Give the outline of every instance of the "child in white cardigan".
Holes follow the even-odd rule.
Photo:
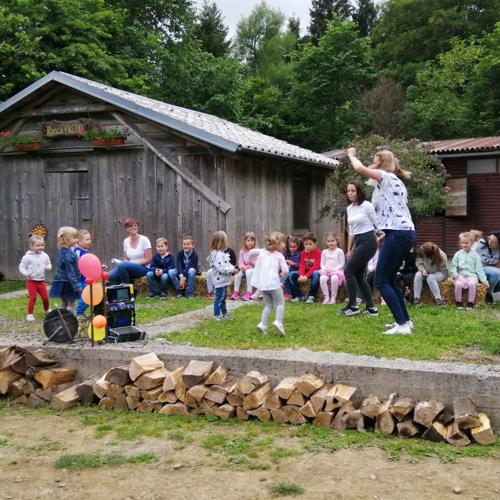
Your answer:
[[[265,334],[268,327],[269,318],[273,309],[276,308],[276,318],[273,325],[280,336],[284,336],[285,334],[283,323],[284,309],[284,296],[280,280],[280,275],[285,278],[288,274],[288,267],[282,252],[285,245],[285,236],[279,232],[272,232],[265,240],[265,250],[262,251],[257,260],[252,278],[252,285],[262,292],[265,305],[260,322],[257,326],[257,330],[261,333]]]
[[[323,250],[321,256],[320,281],[320,285],[324,298],[323,304],[335,304],[339,286],[345,283],[344,269],[345,263],[345,256],[343,250],[339,246],[338,237],[333,233],[326,234],[326,242],[327,248]],[[330,282],[331,293],[329,291],[328,282]]]

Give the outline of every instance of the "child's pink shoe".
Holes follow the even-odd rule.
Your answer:
[[[230,300],[236,300],[240,298],[239,292],[235,291],[233,291],[230,296]]]
[[[333,305],[336,304],[336,298],[332,297],[329,302],[329,304]]]
[[[288,301],[291,300],[292,300],[292,296],[289,294],[284,294],[284,299]]]
[[[329,298],[325,298],[323,302],[324,305],[330,304],[330,300]]]
[[[242,297],[242,300],[245,301],[250,301],[252,296],[252,293],[248,291],[247,292],[246,291]]]
[[[262,293],[260,291],[256,291],[255,293],[250,296],[251,300],[258,300],[263,298]]]

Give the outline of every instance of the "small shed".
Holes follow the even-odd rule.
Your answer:
[[[432,241],[439,245],[448,255],[452,255],[458,248],[458,237],[459,233],[473,229],[479,229],[486,233],[500,230],[500,136],[490,137],[456,139],[432,142],[427,144],[430,153],[440,157],[450,177],[447,182],[448,193],[446,211],[441,215],[419,221],[416,225],[418,244],[428,241]]]
[[[94,250],[105,261],[122,254],[122,241],[126,234],[121,224],[126,217],[136,217],[142,222],[141,231],[153,241],[158,236],[167,236],[172,251],[178,251],[183,234],[193,234],[201,256],[205,256],[211,232],[225,229],[233,247],[238,248],[244,231],[255,231],[260,239],[266,231],[280,230],[286,234],[314,231],[321,237],[325,232],[339,229],[332,219],[318,219],[318,212],[326,203],[328,192],[327,176],[337,164],[335,160],[246,128],[218,117],[172,105],[69,74],[53,71],[0,105],[0,131],[8,131],[12,134],[42,134],[51,139],[36,150],[19,151],[0,143],[0,219],[4,233],[0,241],[0,269],[9,278],[16,278],[18,262],[26,250],[26,236],[35,224],[44,223],[48,229],[47,252],[54,257],[56,253],[56,231],[62,224],[90,230],[95,243]],[[104,125],[125,127],[129,134],[122,145],[97,145],[80,137],[83,129]]]

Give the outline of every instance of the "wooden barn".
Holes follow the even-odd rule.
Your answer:
[[[473,229],[479,229],[486,233],[500,230],[500,136],[476,138],[457,139],[433,142],[427,145],[430,153],[438,156],[442,161],[450,177],[447,182],[448,191],[447,198],[447,206],[444,214],[417,222],[416,227],[418,244],[431,240],[439,245],[449,255],[453,255],[458,249],[458,233]]]
[[[327,176],[337,164],[335,160],[262,134],[214,116],[168,104],[65,73],[53,71],[0,105],[0,130],[15,135],[42,135],[47,142],[16,147],[0,142],[0,219],[4,234],[0,241],[0,270],[9,278],[18,278],[17,266],[26,249],[26,238],[34,224],[43,223],[48,229],[47,252],[54,258],[56,254],[56,231],[59,226],[66,225],[89,229],[93,237],[95,252],[106,262],[122,253],[122,241],[126,235],[121,221],[131,216],[142,221],[140,231],[152,240],[160,236],[167,236],[172,251],[179,250],[182,234],[193,234],[203,262],[211,232],[221,229],[227,231],[232,247],[238,248],[244,231],[255,231],[260,238],[268,230],[280,230],[286,234],[298,234],[311,230],[322,236],[325,232],[338,229],[338,224],[331,219],[318,219],[318,211],[325,205],[328,188]],[[82,138],[82,132],[105,126],[124,127],[128,133],[123,145],[99,144]]]

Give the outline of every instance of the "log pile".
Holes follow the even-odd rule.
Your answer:
[[[155,412],[167,415],[212,415],[224,419],[235,417],[243,420],[256,419],[263,421],[273,420],[280,423],[316,425],[340,430],[355,429],[361,433],[370,430],[384,434],[396,434],[402,438],[421,437],[435,441],[445,441],[455,446],[464,446],[474,441],[480,444],[495,443],[495,435],[487,415],[476,411],[474,404],[469,398],[455,398],[451,408],[446,408],[443,402],[435,400],[419,401],[393,393],[386,401],[373,394],[355,404],[356,388],[350,385],[326,383],[314,374],[284,378],[273,389],[268,375],[252,370],[240,378],[233,377],[223,366],[210,361],[191,360],[187,366],[169,370],[154,353],[145,354],[132,359],[129,365],[112,368],[99,377],[93,377],[78,384],[74,383],[74,369],[57,367],[48,354],[40,350],[28,352],[15,347],[0,350],[0,393],[8,396],[14,402],[36,407],[49,405],[59,409],[65,409],[79,402],[98,405],[107,409],[133,410],[140,412]]]

